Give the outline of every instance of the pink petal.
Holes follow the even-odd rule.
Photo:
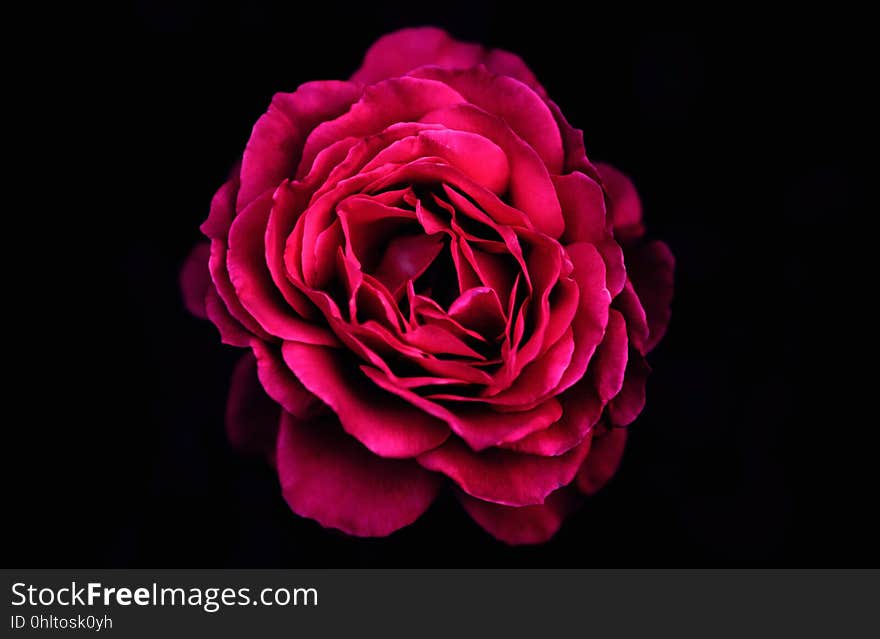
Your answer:
[[[381,388],[396,395],[426,413],[445,421],[454,432],[475,451],[481,451],[508,441],[518,440],[532,432],[543,430],[556,421],[562,415],[562,407],[555,398],[550,398],[529,409],[517,412],[499,412],[483,405],[472,405],[458,406],[453,411],[438,403],[413,392],[380,370],[367,366],[361,366],[362,371]]]
[[[415,521],[432,504],[441,484],[440,477],[423,469],[413,461],[384,459],[375,455],[344,433],[335,420],[327,418],[307,422],[284,412],[281,421],[277,451],[277,465],[283,496],[293,511],[301,516],[313,519],[323,526],[338,529],[348,534],[366,537],[387,535]]]
[[[275,286],[266,264],[264,234],[272,203],[272,194],[267,192],[247,206],[235,219],[230,229],[227,263],[230,278],[238,299],[242,305],[267,333],[286,340],[297,340],[313,344],[333,345],[339,342],[326,327],[305,321],[290,308]]]
[[[266,394],[257,376],[257,365],[255,357],[249,352],[242,356],[234,369],[226,406],[226,427],[227,435],[233,447],[247,454],[271,455],[275,448],[281,411],[279,406]]]
[[[449,430],[443,422],[376,388],[371,388],[359,371],[348,363],[333,349],[294,342],[285,342],[282,351],[285,362],[307,389],[316,395],[336,412],[345,431],[356,438],[375,454],[384,457],[401,458],[412,457],[442,444],[449,437]]]
[[[545,456],[555,456],[565,453],[581,443],[586,438],[591,436],[592,430],[601,417],[604,404],[585,380],[558,397],[563,409],[562,417],[549,427],[530,434],[518,440],[503,444],[503,448],[519,452]]]
[[[330,145],[346,137],[364,138],[379,133],[395,123],[416,122],[426,113],[448,105],[464,101],[461,95],[443,83],[421,78],[405,77],[389,79],[367,87],[361,97],[346,113],[335,119],[325,122],[314,129],[306,140],[297,176],[305,174],[319,152]]]
[[[238,320],[231,316],[224,302],[220,297],[215,288],[211,287],[206,295],[205,302],[206,316],[213,323],[220,333],[222,343],[238,347],[248,347],[254,334],[246,330]]]
[[[451,87],[464,97],[466,101],[489,113],[502,118],[518,136],[535,149],[551,174],[558,174],[562,172],[564,155],[563,144],[559,128],[545,101],[529,86],[511,77],[493,74],[484,68],[454,69],[435,67],[424,67],[413,72],[412,76],[438,80]],[[559,218],[559,226],[548,226],[545,232],[557,238],[563,229]]]
[[[501,541],[511,545],[535,544],[544,543],[554,536],[566,518],[576,509],[580,502],[575,491],[569,488],[562,488],[550,494],[542,504],[519,507],[505,506],[477,499],[459,491],[457,495],[461,504],[471,517],[492,536]]]
[[[473,451],[458,439],[451,438],[440,447],[418,456],[417,460],[423,467],[446,474],[467,493],[475,498],[510,506],[523,506],[543,503],[546,497],[558,488],[570,484],[588,451],[591,443],[587,439],[567,453],[553,457],[543,457],[494,448],[477,453]]]
[[[595,436],[593,440],[592,449],[576,475],[576,486],[581,492],[587,495],[592,495],[599,491],[611,478],[616,472],[621,462],[627,437],[627,430],[623,428],[613,428],[600,435]]]
[[[403,75],[416,68],[425,65],[434,65],[450,68],[466,68],[484,64],[490,71],[516,78],[532,87],[541,95],[546,95],[534,75],[519,57],[507,51],[496,49],[488,50],[480,45],[456,40],[443,30],[433,27],[404,28],[381,37],[368,49],[361,67],[352,77],[354,81],[370,84],[389,78]]]
[[[361,93],[361,87],[354,83],[341,81],[319,81],[302,84],[294,93],[277,93],[273,98],[268,110],[256,123],[243,155],[240,177],[241,185],[238,193],[236,210],[240,211],[267,190],[274,190],[285,179],[293,176],[300,159],[306,137],[318,124],[335,118],[345,112]]]
[[[207,319],[205,300],[208,290],[212,285],[208,268],[208,263],[210,252],[210,244],[206,242],[201,242],[195,245],[185,260],[180,272],[180,285],[185,307],[191,314],[202,319]]]

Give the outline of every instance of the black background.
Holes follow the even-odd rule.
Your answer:
[[[878,560],[870,514],[876,480],[872,475],[876,421],[857,416],[854,383],[867,359],[849,350],[847,338],[874,334],[869,289],[853,295],[833,272],[847,259],[853,229],[845,215],[857,206],[859,164],[849,150],[860,134],[851,116],[859,105],[843,93],[860,79],[851,62],[862,53],[840,49],[832,34],[858,48],[862,35],[829,22],[769,24],[761,13],[716,9],[712,16],[641,15],[550,3],[365,2],[353,7],[335,2],[218,4],[192,1],[134,4],[124,13],[70,24],[51,50],[48,96],[21,101],[67,135],[31,145],[39,183],[12,217],[34,217],[36,234],[8,242],[40,247],[40,258],[7,270],[8,286],[16,291],[18,329],[7,333],[8,341],[24,347],[13,388],[26,407],[6,423],[9,463],[6,564],[109,567],[558,566],[860,565]],[[212,325],[189,317],[181,305],[177,275],[216,190],[273,94],[312,79],[346,78],[371,42],[388,30],[422,24],[444,26],[457,37],[511,50],[523,56],[571,122],[584,130],[589,157],[611,162],[632,176],[643,198],[650,235],[668,241],[678,261],[673,319],[668,335],[652,355],[647,408],[635,423],[620,474],[544,547],[509,548],[489,538],[445,495],[415,524],[385,539],[348,538],[293,515],[282,499],[273,470],[228,448],[223,431],[224,401],[237,350],[221,345]]]

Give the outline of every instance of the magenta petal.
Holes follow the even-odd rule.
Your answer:
[[[220,333],[222,343],[238,347],[248,347],[254,335],[245,329],[239,321],[230,314],[224,302],[220,297],[215,288],[211,287],[206,295],[205,304],[206,316],[213,323]]]
[[[592,449],[577,474],[576,485],[581,492],[587,495],[592,495],[599,491],[611,478],[616,472],[621,462],[627,437],[627,430],[623,428],[613,428],[600,435],[594,437]]]
[[[591,436],[592,430],[601,417],[604,405],[586,380],[558,397],[564,412],[559,420],[547,428],[530,434],[518,440],[503,444],[502,447],[519,452],[547,456],[555,456],[565,453],[581,443],[584,439]]]
[[[246,454],[272,455],[275,446],[281,412],[280,407],[267,395],[259,381],[257,373],[257,361],[249,351],[242,356],[234,369],[227,401],[226,416],[226,425],[227,435],[233,447]]]
[[[624,289],[614,300],[614,308],[620,311],[626,321],[628,337],[631,345],[641,353],[646,353],[649,336],[649,328],[645,310],[634,288],[632,281],[627,279]]]
[[[619,393],[623,384],[628,358],[628,343],[626,329],[626,323],[623,317],[618,311],[611,309],[609,313],[609,319],[604,340],[597,350],[594,364],[591,369],[596,389],[601,400],[607,402]]]
[[[337,81],[319,81],[302,84],[294,93],[276,93],[268,110],[256,123],[243,155],[240,175],[241,185],[238,193],[236,209],[240,211],[267,190],[275,190],[285,178],[292,177],[298,164],[306,137],[320,123],[334,118],[345,112],[361,93],[361,87],[351,82]]]
[[[564,151],[561,133],[552,113],[545,102],[531,87],[511,77],[493,74],[483,67],[456,70],[437,67],[425,67],[414,72],[412,76],[437,80],[451,87],[464,97],[466,101],[504,120],[517,135],[528,143],[542,159],[551,174],[560,174],[563,167]],[[557,238],[562,231],[562,219],[558,220],[545,231]]]
[[[610,212],[615,236],[621,243],[627,243],[642,237],[645,231],[642,219],[642,207],[637,191],[629,178],[612,166],[602,163],[597,163],[596,167],[599,171],[604,186],[610,201]]]
[[[646,383],[651,370],[644,357],[632,347],[629,352],[627,367],[622,387],[617,396],[612,399],[607,408],[607,414],[613,426],[626,426],[635,420],[644,407],[646,398]]]
[[[493,537],[510,545],[537,544],[546,542],[555,535],[566,518],[576,509],[580,502],[575,491],[567,487],[556,491],[548,496],[543,504],[520,507],[505,506],[477,499],[459,491],[457,495],[462,506],[475,521]]]
[[[586,439],[576,447],[563,455],[548,457],[516,453],[511,451],[495,448],[476,453],[458,439],[450,439],[440,447],[418,456],[417,460],[424,467],[447,475],[466,492],[475,498],[510,506],[523,506],[543,503],[546,497],[555,490],[570,483],[590,448],[590,440]]]
[[[412,457],[441,445],[449,437],[449,430],[443,422],[391,395],[371,386],[356,368],[352,370],[334,349],[292,342],[284,342],[282,351],[285,362],[307,389],[319,397],[338,415],[343,428],[374,453],[383,457],[400,458]]]
[[[184,304],[188,311],[195,316],[204,319],[208,318],[205,307],[205,300],[208,290],[212,286],[208,266],[210,251],[210,244],[206,242],[199,242],[191,251],[184,262],[180,272],[180,283]]]
[[[266,262],[264,236],[272,204],[272,192],[266,192],[244,209],[235,219],[230,229],[227,259],[228,272],[238,298],[242,305],[264,330],[281,339],[301,341],[314,344],[334,345],[339,343],[328,328],[307,322],[297,315],[286,302],[273,282]]]
[[[634,288],[644,309],[649,331],[644,347],[646,353],[654,348],[665,334],[671,315],[671,306],[673,291],[675,260],[668,246],[661,241],[654,241],[642,246],[635,247],[627,252],[627,267]]]
[[[255,338],[250,341],[257,363],[257,373],[266,393],[287,411],[301,418],[308,418],[327,410],[324,404],[314,395],[305,388],[283,361],[279,346],[267,344],[261,340]]]
[[[600,185],[581,172],[574,172],[569,174],[552,177],[558,195],[565,221],[565,230],[562,240],[565,244],[577,242],[600,243],[608,234],[608,228],[604,194]]]
[[[451,305],[449,309],[449,316],[465,327],[475,331],[488,338],[493,338],[500,334],[505,327],[506,322],[499,298],[495,291],[487,287],[475,287],[463,292]]]
[[[423,469],[412,460],[391,460],[378,457],[343,432],[332,418],[304,421],[284,412],[282,417],[277,449],[277,465],[283,496],[293,511],[302,516],[314,519],[323,526],[337,529],[355,536],[385,536],[415,521],[432,503],[441,485],[441,477]]]

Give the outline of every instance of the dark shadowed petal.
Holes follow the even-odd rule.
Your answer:
[[[664,337],[671,315],[671,305],[673,294],[675,260],[668,246],[660,241],[654,241],[641,246],[637,246],[627,251],[627,269],[635,290],[644,309],[649,330],[648,337],[645,343],[645,352],[650,351]]]
[[[476,498],[511,506],[523,506],[543,503],[546,497],[558,488],[571,482],[589,449],[591,443],[587,439],[565,454],[553,457],[543,457],[494,448],[479,452],[474,452],[458,439],[452,438],[438,448],[418,456],[419,463],[430,470],[441,472],[449,477],[466,492]]]
[[[511,507],[476,499],[460,491],[456,492],[460,502],[472,518],[491,535],[497,539],[511,545],[536,544],[546,542],[555,535],[564,521],[577,507],[580,501],[575,490],[565,487],[550,494],[542,504],[519,507]]]
[[[620,311],[626,321],[629,340],[631,345],[635,347],[640,353],[646,353],[649,334],[649,329],[645,310],[634,288],[631,280],[627,279],[625,286],[621,293],[615,298],[613,303],[615,308]]]
[[[227,401],[226,416],[226,428],[228,437],[232,445],[240,451],[249,454],[271,455],[274,450],[277,437],[281,408],[266,393],[258,379],[256,358],[248,351],[242,356],[234,369]]]
[[[195,316],[203,319],[207,318],[205,306],[205,300],[208,290],[212,285],[208,268],[208,263],[210,252],[210,244],[206,242],[199,242],[191,251],[185,260],[180,272],[180,285],[184,304],[188,311]]]
[[[292,342],[285,342],[282,351],[285,362],[307,389],[324,401],[338,416],[345,431],[354,436],[375,454],[385,457],[402,458],[411,457],[436,447],[445,441],[450,433],[446,424],[401,400],[372,386],[356,368],[351,370],[334,349]]]
[[[635,240],[643,236],[645,232],[642,215],[642,207],[637,191],[629,178],[612,166],[602,163],[597,163],[596,166],[599,171],[604,186],[610,201],[610,211],[615,237],[624,244]]]
[[[391,460],[378,457],[347,435],[332,418],[304,421],[284,412],[281,421],[277,451],[277,465],[283,496],[293,511],[302,516],[314,519],[323,526],[338,529],[355,536],[385,536],[415,521],[431,504],[441,484],[441,477],[426,471],[412,460]]]
[[[248,347],[254,334],[245,329],[239,321],[230,314],[225,303],[220,297],[215,288],[211,287],[208,291],[205,301],[206,316],[213,323],[220,333],[222,343],[238,347]]]
[[[629,352],[627,367],[622,387],[618,395],[614,397],[608,405],[606,412],[612,425],[617,426],[626,426],[634,421],[644,407],[646,396],[646,384],[651,370],[644,358],[639,352],[631,348]]]
[[[627,430],[623,428],[613,428],[600,435],[595,436],[593,440],[592,449],[577,474],[576,481],[577,488],[586,495],[593,495],[603,487],[616,472],[620,464],[623,454],[627,437]]]
[[[282,358],[279,344],[267,344],[261,340],[255,338],[250,341],[257,363],[257,372],[259,379],[267,394],[289,412],[300,418],[308,418],[326,411],[326,406],[314,395],[308,391],[290,370],[284,362]]]

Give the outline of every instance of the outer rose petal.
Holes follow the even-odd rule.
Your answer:
[[[615,237],[623,243],[631,242],[643,236],[646,231],[642,221],[642,207],[637,191],[628,177],[610,165],[597,162],[596,167],[599,171],[604,186],[610,201],[609,213],[611,214]]]
[[[282,416],[277,448],[277,465],[284,498],[296,514],[316,520],[323,526],[335,528],[356,536],[385,536],[415,521],[431,504],[441,484],[441,477],[423,469],[412,460],[391,460],[378,457],[343,432],[334,419],[302,421],[285,412]]]
[[[623,428],[612,428],[602,435],[597,435],[594,439],[591,452],[577,473],[576,484],[579,490],[587,495],[592,495],[599,491],[611,478],[617,470],[621,462],[627,437],[627,430]]]
[[[189,312],[195,316],[204,319],[208,318],[205,306],[205,299],[211,283],[208,267],[208,261],[210,253],[210,244],[206,242],[199,242],[191,251],[184,262],[180,272],[180,283],[184,304]]]
[[[558,531],[565,519],[579,504],[579,500],[574,490],[567,487],[556,491],[548,496],[543,504],[520,507],[504,506],[476,499],[459,491],[457,495],[463,507],[474,520],[490,534],[497,539],[511,545],[532,544],[542,543],[548,540]]]
[[[629,352],[627,366],[622,387],[618,395],[612,399],[607,408],[607,414],[612,424],[616,426],[627,426],[636,418],[644,407],[646,396],[646,383],[651,370],[643,356],[631,347]]]
[[[234,370],[227,402],[226,417],[226,425],[227,435],[233,447],[245,453],[254,454],[271,455],[274,450],[281,411],[278,405],[265,392],[257,376],[257,361],[249,351],[241,357]]]
[[[278,345],[269,345],[255,337],[251,342],[253,353],[257,360],[257,372],[259,380],[267,394],[289,413],[301,418],[308,418],[327,411],[325,405],[314,395],[308,391],[290,370],[284,362]]]
[[[351,82],[333,81],[318,81],[302,84],[294,93],[276,93],[268,110],[256,123],[243,155],[240,176],[241,183],[237,198],[237,210],[241,210],[268,189],[275,189],[285,178],[292,177],[299,162],[304,142],[311,130],[322,122],[335,118],[345,112],[361,93],[361,87]]]
[[[354,436],[375,454],[383,457],[400,458],[412,457],[443,444],[450,432],[445,423],[378,389],[369,389],[369,383],[357,370],[352,379],[347,376],[346,363],[341,361],[333,349],[286,341],[282,348],[284,360],[306,388],[328,404],[338,416],[345,431]]]
[[[400,76],[420,66],[433,65],[449,68],[467,68],[482,64],[495,73],[513,77],[530,86],[544,98],[546,93],[522,59],[512,53],[497,49],[488,50],[481,45],[458,41],[441,29],[429,27],[403,29],[383,36],[370,47],[359,70],[352,75],[352,80],[366,84],[372,84],[388,78]]]
[[[590,438],[585,438],[580,444],[565,454],[554,457],[544,457],[518,453],[497,448],[475,453],[459,440],[451,439],[438,448],[417,457],[420,464],[428,469],[441,472],[451,478],[466,492],[475,498],[510,506],[525,506],[543,503],[546,497],[555,490],[570,483],[590,448]]]
[[[671,308],[675,262],[674,257],[666,244],[660,241],[655,241],[634,247],[627,252],[626,261],[629,275],[644,309],[649,329],[648,337],[645,343],[646,353],[654,348],[665,334],[671,315]]]

